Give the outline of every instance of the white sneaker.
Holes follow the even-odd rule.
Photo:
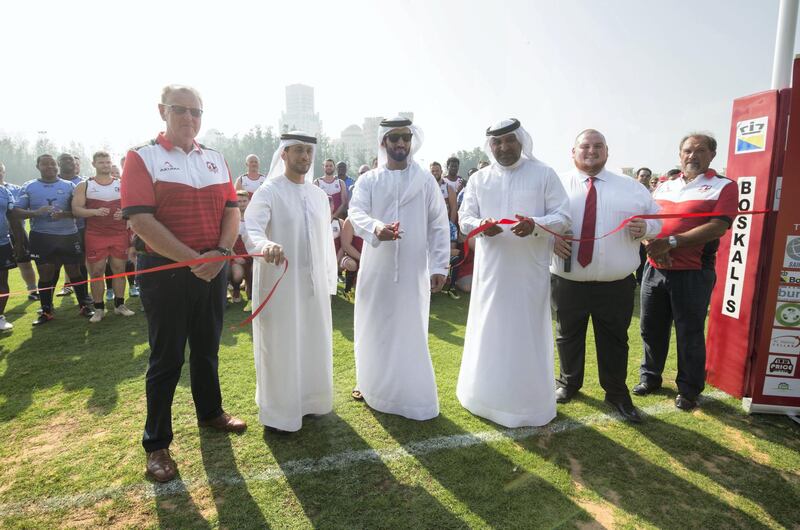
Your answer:
[[[8,331],[12,330],[14,326],[11,323],[7,322],[4,315],[0,315],[0,331]]]
[[[105,310],[101,309],[95,309],[95,313],[94,314],[89,320],[90,323],[97,323],[103,320]]]
[[[124,304],[119,306],[114,309],[114,313],[118,315],[126,316],[126,317],[135,315],[135,312],[127,308]]]

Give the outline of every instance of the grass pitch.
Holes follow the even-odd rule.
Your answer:
[[[220,353],[220,374],[225,409],[247,420],[250,429],[241,437],[197,429],[186,368],[177,391],[173,408],[175,439],[171,449],[180,469],[180,480],[158,486],[144,479],[144,454],[140,445],[145,409],[143,378],[148,356],[146,323],[135,298],[128,305],[140,314],[127,318],[110,315],[96,326],[77,316],[73,299],[57,299],[56,320],[39,329],[30,327],[38,304],[14,297],[5,313],[16,329],[0,337],[0,523],[3,528],[437,528],[593,528],[608,527],[715,528],[800,528],[800,428],[783,416],[745,416],[738,401],[708,388],[701,409],[686,414],[674,409],[675,354],[671,354],[662,392],[633,400],[647,415],[644,425],[633,426],[620,422],[605,404],[597,379],[590,329],[586,385],[577,399],[558,407],[558,418],[546,428],[508,430],[472,415],[459,405],[455,393],[469,298],[454,301],[445,295],[434,295],[431,309],[430,346],[438,384],[442,415],[421,423],[375,412],[349,397],[354,382],[352,303],[340,296],[333,300],[335,406],[332,415],[307,419],[301,432],[289,435],[263,434],[254,401],[255,378],[250,330],[229,328],[245,318],[241,304],[229,306]],[[641,351],[637,317],[632,324],[628,384],[634,384]],[[11,271],[12,290],[21,288],[17,272]]]

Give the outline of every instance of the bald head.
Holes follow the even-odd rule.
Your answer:
[[[603,143],[606,144],[606,140],[603,134],[597,130],[593,129],[585,129],[576,135],[574,146],[576,146],[583,140],[584,136],[591,134],[599,135],[600,138],[602,138]]]
[[[585,129],[577,135],[572,152],[574,164],[578,170],[587,175],[594,176],[604,169],[608,156],[608,149],[604,135],[598,131],[593,129]]]
[[[258,174],[260,165],[260,160],[258,156],[254,154],[251,154],[246,157],[245,162],[246,167],[248,172],[251,176],[255,176]]]

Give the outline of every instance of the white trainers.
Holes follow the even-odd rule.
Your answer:
[[[11,323],[7,322],[4,315],[0,315],[0,331],[8,331],[12,330],[14,326]]]
[[[89,320],[90,323],[97,323],[103,320],[105,310],[101,309],[95,309],[95,313],[94,314]]]
[[[135,315],[135,314],[136,313],[128,308],[123,304],[115,308],[114,311],[115,314],[125,316],[127,317]]]

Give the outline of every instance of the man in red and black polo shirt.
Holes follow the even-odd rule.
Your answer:
[[[641,332],[644,345],[644,356],[640,371],[640,382],[632,390],[635,395],[647,395],[660,387],[669,345],[671,326],[675,322],[678,362],[676,407],[686,411],[694,409],[705,382],[705,349],[704,326],[711,293],[716,279],[715,260],[720,238],[730,228],[732,221],[730,214],[737,211],[738,194],[736,184],[708,167],[716,154],[716,139],[706,134],[689,134],[681,140],[679,151],[682,172],[661,184],[652,194],[664,214],[707,212],[720,212],[718,217],[664,219],[661,234],[647,244],[648,259],[641,286]]]
[[[124,217],[130,219],[133,230],[146,246],[137,258],[137,271],[172,262],[229,254],[238,233],[240,215],[228,167],[222,155],[194,141],[201,125],[202,101],[198,92],[191,87],[172,85],[163,89],[159,111],[167,130],[147,144],[128,152],[123,172],[121,196]],[[138,276],[141,299],[147,318],[151,353],[146,378],[147,416],[142,443],[147,453],[147,473],[157,481],[164,482],[175,477],[177,469],[168,449],[173,436],[171,424],[171,405],[184,360],[185,344],[189,342],[191,387],[199,424],[233,432],[244,432],[246,424],[223,411],[218,375],[218,351],[225,307],[227,274],[225,262],[214,262]]]

